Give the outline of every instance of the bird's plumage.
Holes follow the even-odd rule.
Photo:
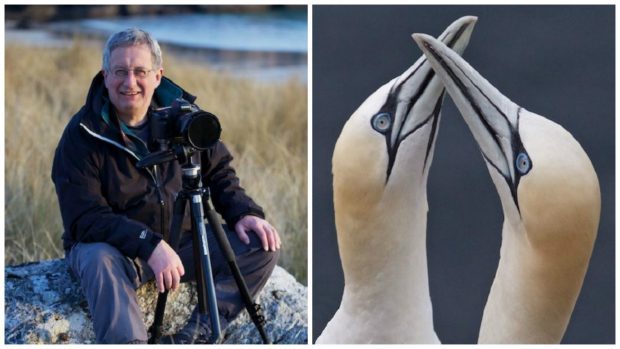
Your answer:
[[[317,340],[318,343],[439,343],[433,328],[432,309],[429,290],[426,251],[426,216],[427,212],[426,183],[433,152],[444,88],[423,56],[406,71],[377,90],[355,111],[345,125],[337,142],[332,160],[333,170],[334,203],[340,255],[345,278],[345,286],[340,307]],[[462,52],[467,45],[476,17],[463,17],[449,26],[439,38],[458,52]]]
[[[445,85],[448,93],[454,101],[477,141],[501,200],[505,218],[499,264],[483,315],[479,338],[479,343],[559,343],[567,326],[587,269],[597,231],[600,214],[600,192],[598,179],[588,156],[571,134],[559,125],[512,102],[494,87],[456,53],[439,41],[427,35],[415,34],[414,38]]]

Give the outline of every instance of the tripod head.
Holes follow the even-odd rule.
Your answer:
[[[188,145],[176,144],[171,149],[167,149],[152,153],[147,156],[141,160],[137,162],[136,166],[139,168],[149,167],[153,165],[157,165],[174,160],[178,160],[181,165],[183,165],[187,163],[191,163],[191,159],[196,151],[196,149]]]

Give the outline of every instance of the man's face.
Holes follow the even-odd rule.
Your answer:
[[[150,50],[147,45],[141,45],[137,46],[119,47],[111,51],[110,64],[110,72],[103,70],[105,82],[111,102],[114,106],[118,115],[122,120],[131,125],[141,121],[146,114],[154,92],[160,83],[163,70],[154,68]],[[144,77],[139,77],[138,71],[147,72]]]

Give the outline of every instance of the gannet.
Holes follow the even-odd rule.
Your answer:
[[[338,245],[343,268],[345,285],[340,307],[315,343],[440,343],[433,328],[432,310],[429,289],[426,250],[426,217],[428,209],[426,193],[427,176],[431,164],[443,97],[445,88],[422,56],[405,72],[381,87],[366,99],[347,121],[337,141],[332,160],[334,199]],[[458,52],[464,52],[477,17],[462,17],[450,25],[439,38]]]
[[[503,207],[504,219],[499,263],[483,314],[478,343],[559,343],[565,331],[583,282],[597,233],[601,206],[599,183],[592,163],[578,142],[561,126],[514,103],[502,94],[457,54],[440,42],[427,35],[414,34],[414,38],[443,82],[478,143]]]

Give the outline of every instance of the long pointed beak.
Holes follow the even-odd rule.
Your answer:
[[[520,154],[525,152],[518,132],[519,115],[522,108],[511,101],[500,92],[485,79],[460,56],[441,42],[425,34],[414,34],[413,38],[422,50],[435,71],[442,80],[448,92],[465,120],[481,149],[482,153],[488,164],[496,169],[506,180],[510,186],[516,203],[516,187],[521,174],[515,169],[515,158]]]
[[[399,145],[405,139],[423,126],[430,123],[432,128],[427,147],[425,165],[434,142],[444,91],[444,87],[425,57],[421,57],[410,68],[393,81],[388,97],[383,106],[379,109],[379,114],[384,113],[391,116],[393,120],[390,132],[386,138],[389,154],[388,178],[395,160]],[[439,36],[440,40],[457,52],[462,53],[467,46],[477,18],[473,16],[465,16],[455,21]]]

